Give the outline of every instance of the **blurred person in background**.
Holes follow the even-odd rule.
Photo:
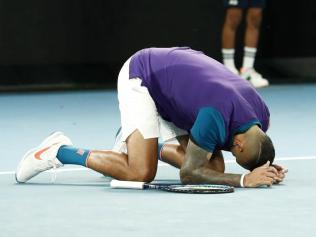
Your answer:
[[[254,69],[255,58],[257,50],[257,46],[260,32],[260,27],[262,19],[262,12],[265,5],[265,0],[224,0],[226,10],[226,14],[222,32],[222,46],[223,64],[229,69],[236,74],[240,74],[240,76],[251,83],[255,88],[265,87],[269,85],[269,81],[266,79]],[[234,59],[235,53],[235,44],[236,32],[242,20],[244,11],[246,14],[246,27],[244,41],[244,53],[242,66],[240,70],[236,68]]]

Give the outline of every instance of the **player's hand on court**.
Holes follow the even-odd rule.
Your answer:
[[[270,186],[275,182],[280,179],[278,176],[279,174],[276,168],[272,166],[270,166],[270,162],[268,161],[267,163],[259,167],[258,167],[251,172],[245,176],[244,182],[244,186],[247,187],[254,188],[252,187],[257,187],[265,185]]]
[[[271,166],[275,167],[278,173],[278,176],[276,181],[273,183],[277,184],[283,181],[285,177],[287,172],[288,172],[288,168],[287,170],[286,168],[276,164],[272,164]]]

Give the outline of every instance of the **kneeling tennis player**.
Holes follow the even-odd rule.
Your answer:
[[[238,187],[256,187],[264,185],[270,185],[283,181],[287,170],[280,166],[273,164],[275,153],[272,141],[266,134],[269,124],[270,112],[259,94],[247,81],[232,73],[221,64],[201,52],[185,47],[174,48],[150,48],[141,50],[128,59],[120,71],[118,79],[118,95],[121,118],[121,129],[117,137],[114,150],[89,150],[74,147],[70,139],[61,132],[54,133],[44,140],[38,147],[31,150],[25,154],[16,171],[16,181],[22,183],[27,181],[39,173],[52,168],[57,168],[65,164],[76,164],[84,166],[119,180],[139,181],[150,182],[155,178],[158,160],[157,153],[161,160],[180,168],[180,178],[183,184],[223,184]],[[222,150],[230,151],[236,159],[237,163],[251,172],[245,174],[235,174],[225,173],[225,168]],[[165,141],[175,138],[179,141],[179,145],[168,144],[164,146],[158,145],[158,137]],[[122,150],[121,144],[126,144],[126,151]]]

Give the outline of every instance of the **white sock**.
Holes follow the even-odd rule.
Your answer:
[[[235,49],[229,49],[223,48],[222,50],[223,60],[223,64],[228,68],[233,71],[236,70],[237,72],[236,66],[235,68],[234,57]]]
[[[248,47],[244,47],[244,51],[243,64],[242,68],[245,69],[253,68],[254,67],[254,63],[257,50],[257,48]]]

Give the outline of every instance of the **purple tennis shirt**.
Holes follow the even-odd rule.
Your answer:
[[[178,127],[188,131],[197,145],[211,152],[217,149],[230,150],[232,143],[233,135],[244,132],[256,123],[266,133],[269,123],[269,110],[256,90],[251,86],[249,82],[230,72],[225,66],[201,52],[193,50],[187,47],[176,47],[174,48],[150,48],[141,50],[132,56],[130,63],[130,79],[139,78],[142,80],[142,86],[146,87],[155,103],[159,114],[164,119],[175,124]]]

